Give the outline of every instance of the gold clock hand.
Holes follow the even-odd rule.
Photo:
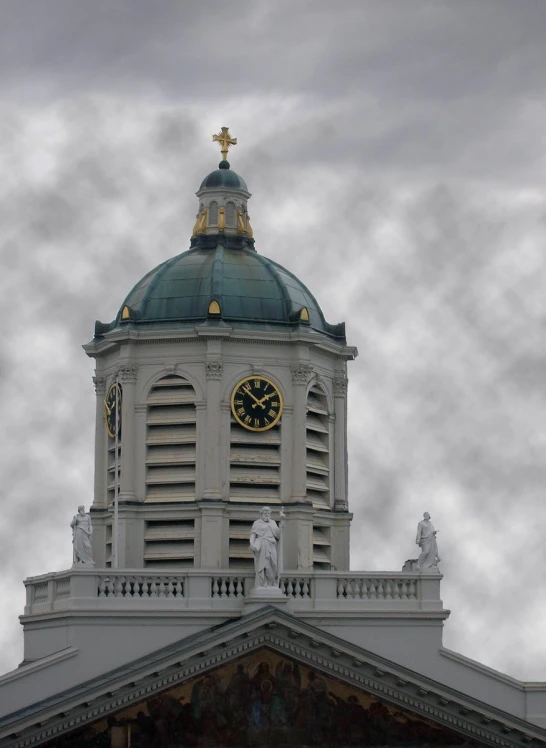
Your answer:
[[[264,404],[263,406],[264,401],[265,401],[269,399],[277,394],[276,392],[272,392],[272,393],[266,395],[262,398],[259,400],[259,404],[262,405],[262,408],[265,408]]]
[[[264,409],[265,407],[259,399],[252,393],[250,389],[245,391],[247,392],[247,394],[251,396],[255,401],[255,404],[251,407],[255,408],[257,403],[257,405],[259,405]]]
[[[106,400],[105,399],[104,403],[107,414],[108,415],[110,415],[112,410],[112,409],[108,407],[108,404]]]

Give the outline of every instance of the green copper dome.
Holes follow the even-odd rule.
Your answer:
[[[202,182],[200,186],[199,191],[206,189],[216,188],[239,189],[249,192],[245,180],[235,172],[230,169],[230,164],[226,161],[221,161],[218,169],[210,173]]]
[[[345,339],[344,324],[328,325],[315,298],[302,282],[283,267],[245,246],[239,249],[227,249],[219,244],[214,248],[201,248],[197,246],[159,265],[138,282],[125,299],[114,322],[109,325],[98,323],[95,334],[100,335],[113,328],[127,324],[146,327],[185,324],[195,325],[216,319],[234,327],[273,329],[292,328],[303,325],[337,339]]]

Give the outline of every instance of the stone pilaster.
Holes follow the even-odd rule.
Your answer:
[[[205,362],[207,395],[205,456],[206,464],[204,483],[203,498],[217,500],[223,499],[221,468],[222,420],[221,401],[221,386],[223,371],[222,361],[218,359],[210,359]]]
[[[334,509],[338,511],[346,511],[348,507],[347,492],[348,481],[347,468],[347,395],[348,381],[345,376],[335,376],[333,382],[335,425],[334,430],[335,437],[334,446]]]
[[[104,402],[106,391],[106,378],[101,376],[94,376],[93,380],[96,396],[95,450],[94,494],[94,506],[106,506],[107,502],[106,470],[107,456],[107,440],[105,420],[105,409]]]
[[[122,388],[122,407],[121,414],[122,420],[121,443],[120,478],[120,491],[119,500],[136,500],[135,459],[135,393],[138,370],[137,366],[133,364],[128,364],[121,367],[118,372],[118,378]]]
[[[306,363],[298,363],[291,367],[293,387],[293,409],[292,428],[293,438],[292,481],[291,502],[307,502],[306,475],[306,408],[307,386],[313,372],[312,367]]]

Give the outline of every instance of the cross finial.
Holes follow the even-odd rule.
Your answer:
[[[237,138],[232,138],[228,127],[222,127],[221,132],[212,136],[213,142],[217,142],[220,144],[222,156],[224,161],[227,161],[228,150],[231,145],[237,145]]]

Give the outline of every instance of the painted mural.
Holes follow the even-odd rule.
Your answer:
[[[85,730],[49,744],[50,748],[188,748],[338,748],[368,746],[432,746],[477,748],[479,744],[440,726],[404,712],[338,680],[265,648],[246,657],[232,662],[94,724]]]

